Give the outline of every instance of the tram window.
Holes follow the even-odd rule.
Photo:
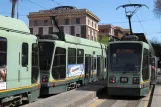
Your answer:
[[[101,68],[101,57],[99,55],[97,58],[97,76],[100,76]]]
[[[83,64],[84,60],[84,50],[82,49],[77,49],[77,64]]]
[[[39,71],[39,67],[38,54],[38,45],[35,43],[33,43],[32,46],[32,77],[31,75],[32,80],[32,84],[37,82],[38,81]]]
[[[94,56],[92,59],[92,70],[96,70],[96,58]]]
[[[76,49],[72,48],[68,48],[68,64],[76,64]]]
[[[22,66],[25,67],[28,65],[28,44],[27,43],[23,43],[22,46]]]
[[[43,42],[39,42],[39,59],[40,69],[43,70],[49,70],[51,66],[51,62],[53,54],[54,47],[55,47],[53,42],[47,42],[41,41]]]
[[[85,54],[85,78],[88,78],[90,76],[91,72],[90,73],[91,69],[91,55],[87,54]]]
[[[7,39],[2,37],[0,37],[0,66],[5,66],[7,63]]]
[[[65,78],[66,74],[66,49],[65,48],[57,47],[55,53],[53,65],[52,70],[52,75],[54,79],[60,79]]]
[[[143,61],[142,74],[143,80],[148,80],[149,78],[149,51],[146,49],[144,49],[143,57]]]
[[[105,62],[105,69],[107,65],[107,58],[104,58]]]

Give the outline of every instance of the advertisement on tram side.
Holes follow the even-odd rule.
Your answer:
[[[6,69],[4,68],[0,68],[0,90],[2,90],[6,89]]]
[[[67,77],[81,76],[84,75],[84,64],[71,64],[73,65],[68,65]]]

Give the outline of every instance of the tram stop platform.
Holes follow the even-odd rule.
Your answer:
[[[155,87],[152,100],[151,107],[161,107],[161,76],[160,74],[157,81],[157,85],[156,83]]]
[[[107,80],[103,80],[101,81],[100,81],[86,85],[87,86],[80,87],[80,88],[65,92],[55,95],[52,96],[44,99],[41,99],[35,102],[21,106],[22,107],[76,107],[81,105],[93,99],[93,98],[97,97],[98,93],[102,92],[102,91],[106,90],[107,84]]]

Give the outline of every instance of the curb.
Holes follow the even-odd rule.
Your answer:
[[[90,101],[91,100],[92,100],[98,96],[99,93],[100,95],[100,93],[105,91],[107,88],[108,87],[103,87],[105,88],[102,88],[98,90],[95,92],[93,92],[89,95],[82,98],[74,102],[74,104],[72,101],[72,104],[68,104],[67,106],[64,107],[75,107],[80,106]]]

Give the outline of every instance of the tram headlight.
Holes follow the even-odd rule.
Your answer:
[[[116,77],[112,76],[109,78],[109,83],[116,83]]]
[[[139,77],[133,77],[133,84],[139,84],[140,82],[140,81]]]

